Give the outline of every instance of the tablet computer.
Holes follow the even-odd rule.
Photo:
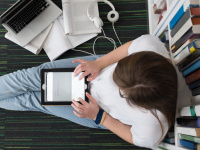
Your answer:
[[[88,90],[88,82],[86,81],[86,77],[81,80],[79,80],[80,75],[84,72],[82,72],[74,78],[74,72],[73,72],[75,68],[69,68],[65,69],[61,68],[63,69],[42,69],[41,72],[41,103],[43,106],[58,105],[71,105],[73,99],[79,102],[78,98],[80,97],[84,100],[88,102],[88,100],[85,94]]]

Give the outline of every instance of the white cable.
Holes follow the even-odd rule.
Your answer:
[[[96,41],[100,38],[105,38],[111,42],[112,44],[113,42],[114,48],[115,50],[117,47],[115,41],[111,38],[106,36],[105,32],[104,31],[102,27],[101,29],[102,31],[104,36],[99,36],[95,38],[93,45],[93,50],[94,54],[84,51],[80,50],[72,49],[71,50],[77,51],[85,53],[92,55],[96,55],[95,48],[94,47],[96,43]],[[114,23],[112,23],[113,29],[117,38],[121,45],[122,45],[121,41],[120,41],[119,37],[118,37],[114,27]]]
[[[105,38],[111,42],[113,43],[114,47],[115,50],[117,48],[116,45],[115,41],[113,39],[106,36],[104,31],[102,27],[101,30],[103,31],[103,35],[105,36],[99,36],[96,38],[95,39],[93,45],[93,51],[96,56],[94,45],[95,47],[96,41],[100,38]]]
[[[92,55],[96,55],[97,54],[93,54],[85,51],[73,49],[70,50],[77,51],[85,53]]]
[[[114,26],[114,22],[112,23],[113,29],[118,40],[121,45],[122,45],[122,44],[117,34]]]

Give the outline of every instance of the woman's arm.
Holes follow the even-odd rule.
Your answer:
[[[130,41],[128,42],[114,50],[100,58],[96,60],[99,64],[100,65],[100,69],[102,69],[112,64],[117,62],[127,56],[128,56],[128,49],[132,42],[133,41]]]
[[[131,126],[129,125],[124,124],[118,120],[114,119],[114,118],[107,114],[106,113],[105,121],[104,119],[103,126],[104,126],[114,133],[120,137],[124,140],[132,144],[134,144],[132,140]]]
[[[80,73],[84,71],[84,72],[79,78],[80,80],[86,76],[90,74],[92,75],[86,79],[89,81],[91,81],[95,79],[99,73],[101,69],[102,69],[116,62],[117,62],[123,58],[127,56],[128,56],[128,49],[132,42],[132,41],[129,42],[123,45],[109,53],[98,59],[94,61],[88,61],[80,59],[74,60],[73,63],[79,62],[82,64],[80,64],[76,67],[74,71],[74,75],[76,76]]]
[[[86,118],[96,120],[97,115],[99,111],[99,107],[95,99],[88,93],[86,93],[86,95],[90,101],[90,103],[88,103],[82,99],[80,97],[79,99],[82,104],[78,103],[77,101],[73,100],[72,107],[75,109],[74,112],[75,115],[82,118]],[[117,135],[126,141],[132,144],[133,144],[132,138],[131,127],[132,126],[121,123],[119,120],[114,119],[114,118],[107,114],[106,113],[105,119],[103,123],[103,127],[104,126]]]

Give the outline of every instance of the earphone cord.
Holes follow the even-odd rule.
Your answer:
[[[100,38],[105,38],[111,42],[113,43],[114,47],[115,50],[117,47],[115,41],[111,38],[107,37],[103,29],[104,28],[100,28],[102,31],[104,36],[99,36],[95,38],[93,45],[93,52],[94,54],[84,51],[80,50],[72,49],[71,50],[77,51],[85,53],[92,55],[96,55],[95,48],[94,47],[96,43],[96,41]],[[122,44],[116,32],[114,27],[114,23],[112,23],[113,29],[116,36],[120,44],[122,45]]]
[[[114,26],[114,21],[112,24],[114,32],[118,40],[122,47],[122,44],[117,34]]]

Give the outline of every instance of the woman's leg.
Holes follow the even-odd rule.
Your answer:
[[[27,92],[34,91],[40,91],[41,83],[40,73],[41,69],[61,68],[74,68],[79,64],[77,63],[72,63],[73,59],[74,60],[78,58],[71,58],[69,59],[64,59],[51,62],[45,63],[37,67],[29,68],[30,69],[25,69],[8,74],[0,77],[0,100],[11,98],[22,94]],[[103,55],[99,55],[95,56],[89,56],[81,57],[81,59],[89,60],[92,61],[102,56]]]
[[[9,109],[7,110],[29,111],[38,111],[57,116],[66,119],[84,126],[96,128],[99,128],[106,129],[106,128],[100,125],[96,125],[93,120],[82,118],[80,118],[73,114],[73,108],[70,106],[52,106],[42,107],[41,104],[41,98],[40,85],[41,87],[40,73],[41,69],[60,68],[75,68],[78,64],[79,63],[75,64],[71,62],[76,59],[78,58],[73,58],[71,59],[65,59],[47,63],[41,65],[37,67],[35,67],[28,69],[24,69],[21,71],[19,71],[3,76],[0,77],[0,108]],[[101,56],[85,56],[87,57],[82,57],[81,59],[93,61]]]
[[[39,111],[45,113],[63,118],[71,121],[78,124],[88,127],[95,128],[106,129],[108,129],[103,126],[99,125],[96,125],[96,124],[93,120],[84,118],[80,118],[76,116],[73,112],[73,110],[74,110],[72,106],[44,106],[46,107],[41,106],[41,92],[28,92],[26,93],[25,93],[15,97],[6,99],[0,101],[0,108],[8,109],[8,110],[27,111]]]

